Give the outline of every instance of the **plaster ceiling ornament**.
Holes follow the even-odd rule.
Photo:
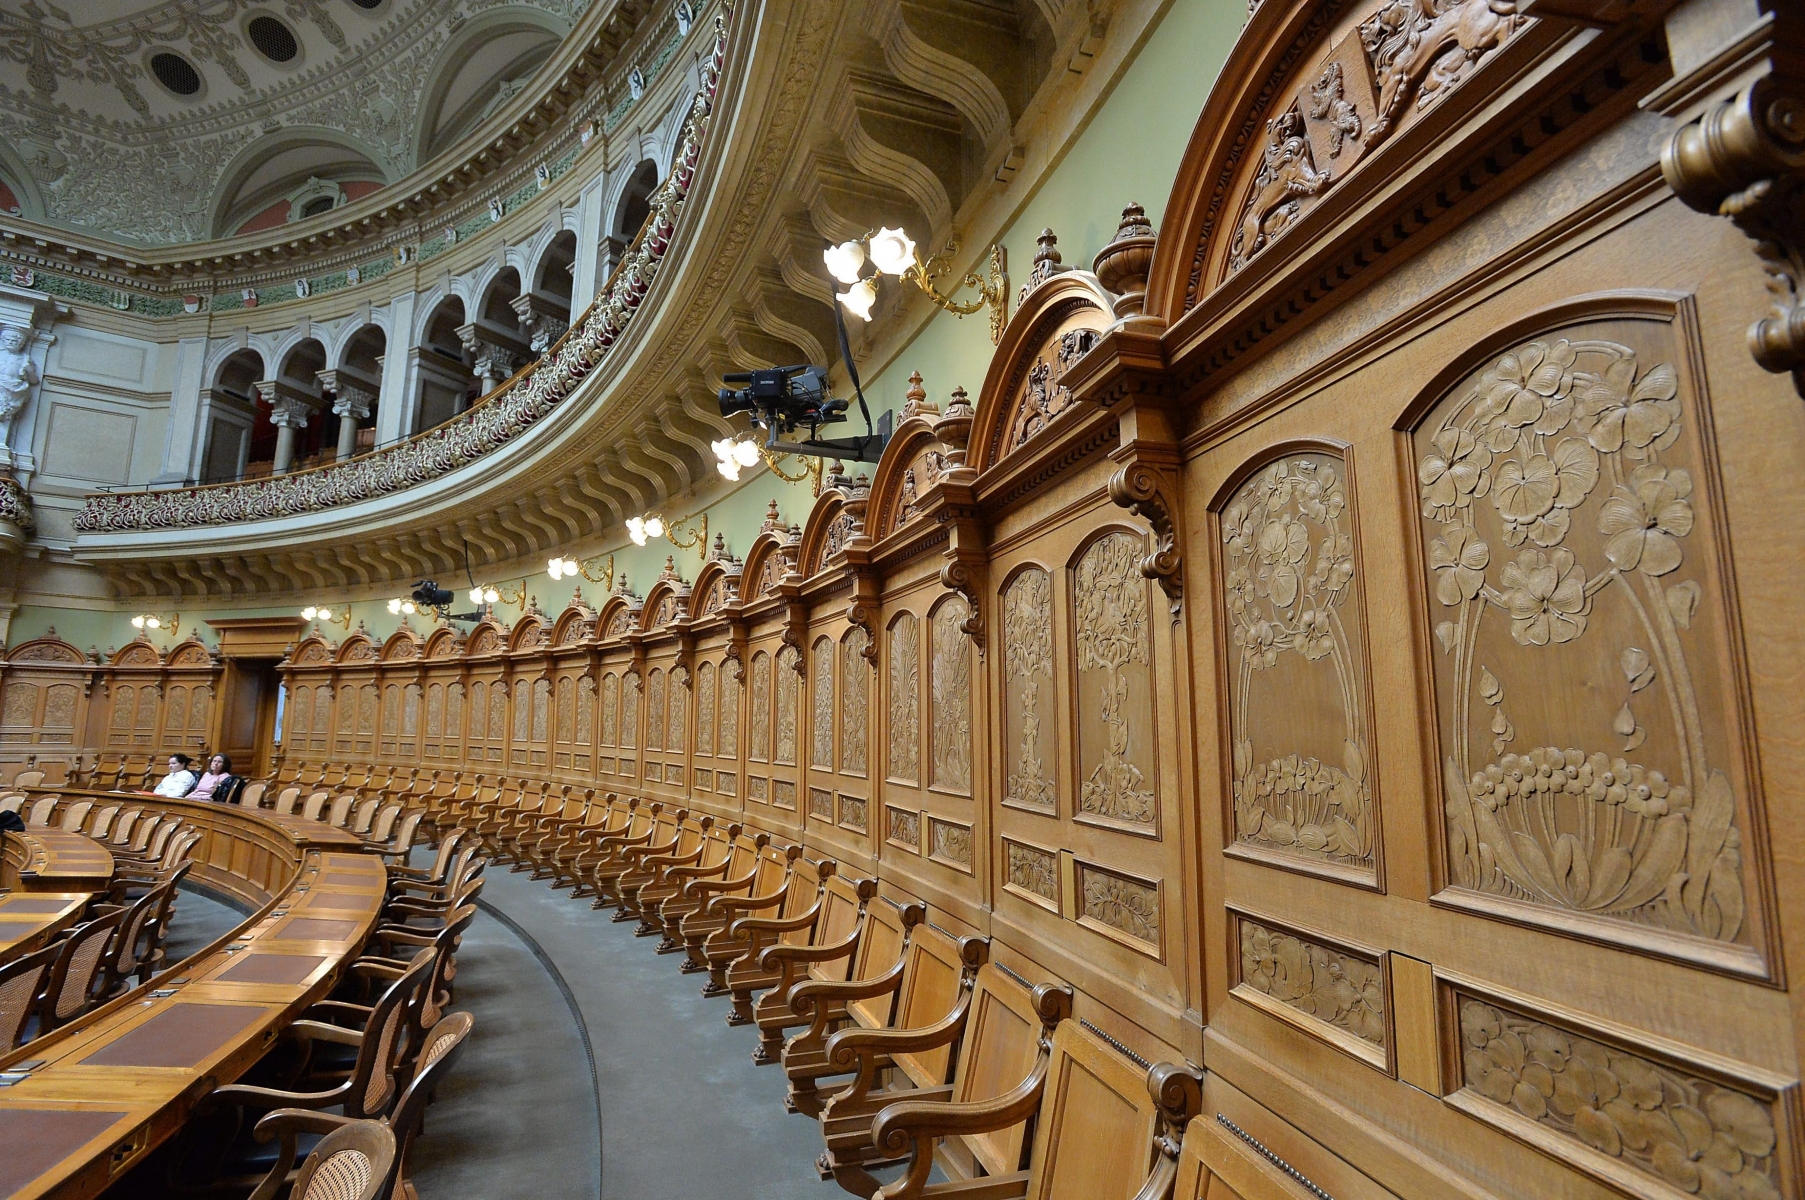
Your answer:
[[[431,108],[459,103],[471,85],[458,71],[473,56],[455,53],[461,31],[476,19],[519,9],[518,27],[542,30],[541,51],[549,52],[594,0],[398,0],[377,13],[321,0],[282,0],[280,7],[251,0],[122,0],[105,6],[106,20],[94,20],[41,0],[27,0],[16,9],[0,9],[0,136],[20,152],[42,198],[43,220],[140,244],[177,244],[215,237],[217,212],[260,141],[269,141],[271,154],[305,143],[324,160],[360,160],[383,183],[399,179],[436,152]],[[242,19],[254,6],[278,10],[300,51],[285,63],[268,58],[248,42]],[[173,89],[152,62],[164,54],[179,59],[194,80],[193,91]],[[495,68],[529,76],[537,66],[531,53]],[[478,81],[477,90],[493,96],[496,83]],[[455,75],[454,96],[437,94]]]

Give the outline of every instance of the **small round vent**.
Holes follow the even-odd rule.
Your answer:
[[[179,96],[193,96],[200,91],[202,84],[201,78],[193,65],[181,56],[170,52],[159,52],[150,58],[149,65],[158,80],[165,88]]]
[[[268,16],[259,16],[252,19],[246,27],[251,41],[256,50],[266,58],[274,62],[285,63],[293,60],[299,52],[299,46],[292,32],[278,20]]]
[[[303,207],[301,217],[308,218],[321,215],[332,210],[334,206],[334,198],[329,196],[321,196],[308,201]]]

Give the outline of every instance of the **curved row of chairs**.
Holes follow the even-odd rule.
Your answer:
[[[188,875],[202,833],[179,820],[116,805],[99,805],[83,800],[56,810],[61,798],[47,797],[30,802],[28,825],[59,828],[93,837],[112,853],[115,870],[108,890],[89,903],[81,919],[58,940],[0,967],[0,1054],[70,1023],[92,1008],[151,978],[163,965],[180,882]],[[18,811],[20,796],[0,797],[0,810]]]

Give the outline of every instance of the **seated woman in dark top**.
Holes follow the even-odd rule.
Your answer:
[[[224,802],[231,798],[231,789],[226,786],[232,778],[230,757],[223,754],[214,754],[208,761],[206,769],[186,798],[197,800],[217,800]]]

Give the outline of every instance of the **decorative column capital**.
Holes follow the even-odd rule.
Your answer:
[[[375,393],[362,387],[341,382],[337,388],[331,411],[339,417],[361,420],[368,418],[374,410],[377,398]]]

